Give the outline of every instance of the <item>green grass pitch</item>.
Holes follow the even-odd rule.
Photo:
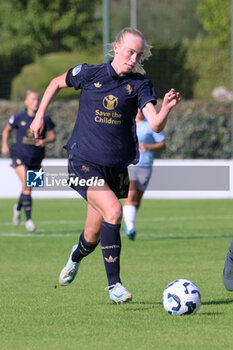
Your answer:
[[[26,232],[23,222],[18,228],[11,225],[12,206],[16,202],[12,199],[0,199],[0,350],[40,350],[107,349],[144,350],[157,349],[162,350],[177,349],[232,349],[233,339],[232,331],[233,293],[227,292],[222,284],[222,272],[226,254],[233,235],[233,199],[203,200],[154,200],[144,199],[136,220],[137,237],[134,242],[128,240],[122,231],[121,276],[123,284],[133,295],[132,303],[117,305],[110,304],[108,294],[104,289],[107,283],[100,247],[82,262],[78,275],[72,284],[66,287],[58,287],[58,276],[67,260],[72,246],[76,243],[84,225],[86,204],[82,199],[35,199],[33,203],[33,216],[37,229],[34,233]],[[197,314],[192,316],[171,316],[164,311],[162,303],[162,293],[167,284],[177,278],[189,279],[199,287],[202,295],[202,304]]]

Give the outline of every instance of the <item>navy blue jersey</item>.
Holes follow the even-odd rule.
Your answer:
[[[156,103],[156,98],[153,86],[150,80],[144,76],[138,73],[129,73],[123,76],[118,76],[112,67],[110,62],[99,65],[91,65],[83,64],[68,71],[66,78],[67,85],[82,90],[79,105],[79,110],[78,114],[72,135],[66,146],[67,151],[72,154],[76,154],[83,159],[88,160],[96,164],[113,167],[124,167],[132,163],[137,164],[139,157],[135,118],[139,106],[141,110],[148,102]]]
[[[30,129],[30,125],[35,118],[28,115],[26,110],[25,110],[11,116],[9,120],[9,123],[12,128],[16,129],[16,142],[11,148],[11,152],[13,156],[20,157],[34,158],[43,159],[45,150],[44,147],[38,147],[34,145],[36,140]],[[46,132],[50,130],[54,129],[55,126],[53,122],[50,118],[46,113],[44,121],[44,128],[41,134],[41,138],[44,139],[46,136]]]

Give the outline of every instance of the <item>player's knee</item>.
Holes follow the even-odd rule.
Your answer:
[[[26,195],[30,195],[31,193],[31,189],[27,189],[23,188],[22,191],[23,194]]]
[[[136,206],[134,207],[139,208],[140,204],[140,200],[139,202],[136,198],[136,200],[133,200],[129,202],[130,203],[126,205]]]
[[[110,207],[107,212],[104,219],[106,221],[113,224],[119,224],[121,222],[122,216],[122,207],[120,203],[120,202]]]

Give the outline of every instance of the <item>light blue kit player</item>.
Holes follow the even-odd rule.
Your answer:
[[[145,118],[143,114],[139,108],[136,118],[136,131],[139,143],[140,158],[138,163],[134,166],[129,166],[128,171],[129,171],[130,185],[128,194],[128,198],[124,202],[123,213],[125,224],[125,234],[130,240],[134,240],[136,235],[135,226],[135,220],[137,211],[140,206],[141,200],[145,191],[147,187],[152,174],[152,170],[154,157],[153,150],[159,150],[165,148],[165,137],[162,132],[158,133],[154,132],[151,128],[148,122]]]
[[[150,57],[150,48],[141,32],[132,28],[124,28],[118,34],[112,45],[113,60],[100,65],[79,65],[51,81],[45,92],[35,119],[31,126],[31,130],[37,139],[42,129],[44,117],[48,105],[60,90],[68,87],[81,90],[78,114],[73,132],[66,146],[69,156],[68,163],[69,175],[82,179],[83,186],[72,186],[87,202],[87,214],[84,229],[80,236],[78,244],[74,245],[68,260],[61,272],[59,278],[60,285],[67,286],[73,281],[79,270],[81,261],[91,254],[100,243],[108,281],[109,297],[112,303],[122,303],[132,300],[132,295],[122,284],[120,276],[120,263],[121,241],[120,232],[122,216],[122,206],[119,198],[127,198],[129,183],[127,166],[138,162],[139,156],[135,118],[139,106],[154,131],[160,131],[165,127],[170,110],[180,102],[182,96],[172,88],[164,97],[161,109],[158,113],[155,108],[156,98],[152,83],[146,76],[141,64],[144,59]],[[103,186],[89,185],[88,180],[92,177],[104,180]],[[98,295],[93,288],[95,299]]]

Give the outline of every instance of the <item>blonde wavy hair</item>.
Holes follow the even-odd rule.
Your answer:
[[[139,37],[143,40],[144,44],[144,48],[143,53],[140,60],[135,66],[133,70],[133,72],[141,73],[142,75],[146,74],[146,72],[143,67],[142,63],[146,60],[151,56],[152,56],[151,50],[152,46],[148,45],[145,38],[141,31],[138,30],[134,28],[128,27],[127,27],[123,29],[117,34],[115,41],[109,44],[109,49],[108,53],[109,57],[114,58],[115,53],[114,50],[114,43],[116,42],[120,43],[122,42],[125,35],[126,34],[131,34]]]

